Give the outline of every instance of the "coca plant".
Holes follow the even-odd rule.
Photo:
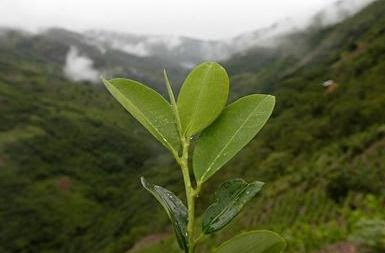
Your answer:
[[[246,145],[250,142],[261,129],[271,115],[276,100],[272,95],[254,94],[243,97],[226,106],[229,90],[229,78],[224,68],[215,62],[204,62],[193,69],[184,82],[176,100],[169,80],[166,71],[163,71],[169,97],[169,102],[154,90],[134,80],[120,78],[103,81],[109,91],[131,115],[139,121],[153,136],[169,150],[179,165],[182,173],[186,192],[187,206],[173,193],[163,187],[152,184],[142,177],[141,182],[144,188],[150,192],[161,204],[171,220],[179,246],[185,253],[191,253],[195,252],[196,245],[205,239],[205,235],[217,232],[224,227],[239,213],[246,203],[254,197],[263,187],[263,183],[259,181],[249,183],[241,179],[234,179],[224,182],[218,189],[214,197],[214,203],[209,206],[203,215],[199,234],[195,222],[195,204],[201,190],[205,183]],[[276,233],[264,230],[259,230],[242,233],[223,243],[213,251],[217,253],[281,253],[285,247],[285,241]],[[194,149],[189,148],[193,139]],[[190,175],[194,175],[193,181]]]

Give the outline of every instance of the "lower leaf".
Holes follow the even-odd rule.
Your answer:
[[[144,188],[150,192],[160,203],[164,208],[168,215],[173,225],[174,229],[177,239],[180,248],[186,252],[188,251],[187,225],[188,219],[187,209],[183,203],[175,194],[160,186],[154,185],[150,183],[143,177],[141,177],[141,182]]]
[[[256,181],[252,183],[248,183],[242,179],[232,179],[223,183],[219,188],[215,194],[215,201],[205,212],[203,216],[202,230],[206,234],[212,233],[219,230],[225,226],[233,219],[237,216],[247,202],[253,198],[261,189],[264,184],[263,182]]]

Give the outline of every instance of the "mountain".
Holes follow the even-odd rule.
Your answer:
[[[64,78],[72,80],[83,81],[100,84],[100,76],[103,75],[107,77],[116,76],[129,76],[134,79],[140,80],[154,87],[163,88],[165,84],[161,81],[163,68],[166,68],[170,74],[178,81],[183,77],[186,70],[177,64],[155,56],[141,57],[116,49],[110,49],[101,51],[98,47],[90,44],[82,34],[62,29],[51,29],[35,34],[30,33],[23,31],[3,28],[2,34],[0,37],[0,48],[7,57],[13,57],[27,59],[33,61],[39,60],[44,63],[57,65],[61,66],[63,73],[56,73]],[[63,71],[68,68],[73,71]],[[83,72],[92,73],[88,75]]]
[[[126,113],[104,88],[89,81],[72,81],[64,70],[67,62],[72,60],[85,70],[107,71],[106,75],[123,75],[149,83],[158,91],[162,86],[161,71],[165,64],[169,64],[171,78],[183,80],[185,70],[156,56],[139,57],[117,49],[101,49],[84,40],[85,35],[60,29],[53,29],[37,34],[5,29],[0,32],[0,225],[0,252],[12,253],[65,252],[122,253],[134,247],[133,252],[178,252],[167,216],[153,198],[140,187],[138,177],[142,176],[173,191],[184,201],[183,181],[175,163],[162,147]],[[277,104],[272,119],[250,144],[204,187],[196,211],[200,215],[212,201],[212,193],[224,179],[242,177],[248,181],[259,180],[266,182],[266,187],[232,224],[222,232],[212,236],[199,248],[200,252],[208,252],[221,241],[242,230],[255,229],[271,229],[280,233],[288,240],[288,253],[330,252],[342,245],[358,252],[383,252],[384,191],[385,137],[385,46],[385,0],[378,0],[345,21],[325,26],[313,26],[287,34],[273,47],[258,45],[222,61],[231,75],[231,100],[249,93],[270,93],[276,96]],[[71,74],[77,69],[66,69]]]
[[[134,205],[141,206],[145,210],[151,198],[141,191],[136,176],[145,175],[151,178],[157,171],[174,166],[163,150],[151,138],[111,97],[104,89],[89,83],[72,82],[63,76],[63,59],[68,49],[65,45],[53,42],[44,37],[34,37],[31,45],[31,37],[16,32],[8,35],[6,41],[10,44],[0,41],[0,200],[0,217],[2,229],[0,233],[0,252],[42,252],[46,251],[67,252],[91,251],[96,252],[122,252],[138,238],[141,229],[137,224],[150,219],[154,214],[146,211],[138,212]],[[166,219],[158,225],[162,227]],[[144,226],[142,231],[148,231]]]
[[[235,54],[244,52],[251,48],[258,46],[264,46],[275,47],[274,41],[289,33],[305,29],[309,26],[322,26],[331,25],[344,20],[372,2],[374,0],[339,0],[319,11],[307,22],[300,22],[295,18],[286,18],[269,26],[249,32],[241,34],[231,38],[219,40],[202,40],[181,36],[149,35],[140,35],[116,32],[97,30],[88,31],[84,33],[85,37],[84,41],[96,46],[102,51],[113,49],[121,50],[130,54],[141,56],[155,56],[167,61],[171,61],[181,65],[182,67],[189,68],[202,61],[209,60],[226,60]]]
[[[168,36],[140,35],[128,34],[105,31],[89,31],[85,33],[85,39],[95,45],[103,51],[109,49],[118,49],[128,53],[143,57],[148,56],[153,56],[161,58],[163,60],[174,62],[185,68],[190,68],[199,62],[209,59],[224,59],[230,56],[231,52],[231,45],[218,41],[207,41],[178,36]]]
[[[236,36],[232,38],[221,40],[202,40],[180,36],[140,35],[98,30],[85,31],[80,33],[58,28],[53,28],[34,33],[19,30],[3,28],[0,29],[1,42],[0,46],[5,50],[11,51],[15,50],[24,55],[29,55],[34,58],[38,58],[49,63],[62,64],[64,77],[74,81],[83,81],[101,84],[99,76],[129,76],[147,83],[151,86],[164,90],[164,85],[162,81],[162,72],[165,67],[173,78],[176,87],[180,86],[187,71],[194,65],[200,62],[209,60],[224,61],[242,54],[249,55],[249,51],[261,48],[267,58],[274,56],[283,44],[297,43],[291,38],[295,33],[302,33],[308,29],[332,24],[352,15],[373,0],[357,1],[340,0],[333,5],[318,12],[310,22],[297,23],[294,18],[287,18],[270,26]]]

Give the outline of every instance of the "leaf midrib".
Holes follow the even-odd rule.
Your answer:
[[[225,208],[217,215],[211,220],[214,221],[224,214],[226,212],[229,210],[230,206],[234,206],[234,203],[236,203],[239,196],[244,193],[249,186],[251,184],[247,184],[246,186],[241,189],[231,196],[232,199],[228,205],[225,205]],[[218,202],[217,204],[219,204]]]
[[[250,113],[246,119],[236,131],[234,134],[224,146],[222,149],[213,160],[208,167],[208,168],[203,174],[199,181],[202,182],[203,179],[205,179],[206,175],[211,171],[212,167],[216,161],[217,161],[224,151],[230,144],[235,137],[244,126],[255,113],[255,112],[260,106],[268,97],[267,95],[266,97],[261,100],[261,101],[254,110]]]
[[[194,104],[194,107],[192,116],[189,123],[186,127],[185,134],[189,132],[191,128],[191,126],[195,120],[197,113],[197,109],[196,111],[197,105],[198,105],[204,90],[206,91],[206,90],[208,86],[206,85],[207,86],[203,86],[203,88],[199,90],[198,98],[196,100]],[[213,65],[214,64],[209,64],[209,67],[206,69],[204,74],[202,78],[200,79],[201,81],[206,79],[210,70],[212,69]]]
[[[162,139],[166,144],[172,151],[172,152],[177,153],[177,152],[167,140],[165,137],[152,123],[138,107],[134,105],[134,103],[117,88],[112,84],[111,83],[112,88],[116,90],[123,98],[124,99],[135,109],[150,126]],[[166,102],[167,104],[167,101]]]
[[[162,187],[156,185],[150,184],[146,181],[144,187],[146,189],[154,196],[163,207],[165,210],[168,216],[173,224],[174,229],[180,232],[176,234],[178,241],[180,236],[183,241],[183,248],[187,247],[187,240],[184,235],[185,235],[185,231],[182,231],[182,227],[186,227],[186,223],[185,223],[178,218],[180,218],[184,219],[178,215],[178,217],[169,204],[165,197],[167,198],[167,194],[173,194],[172,192],[167,192],[168,190],[166,189],[166,195],[164,195],[162,191]],[[182,202],[182,208],[186,208]],[[175,204],[172,199],[169,200]],[[180,223],[183,222],[182,224]]]

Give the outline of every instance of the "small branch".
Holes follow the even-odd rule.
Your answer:
[[[195,196],[198,197],[199,197],[200,191],[201,193],[202,184],[198,182],[195,190]]]
[[[182,157],[178,161],[182,170],[183,177],[186,191],[186,195],[188,207],[188,217],[187,234],[188,238],[189,248],[188,252],[193,253],[195,244],[194,239],[194,234],[195,212],[195,189],[192,187],[191,182],[188,165],[188,154],[190,141],[189,138],[182,138]]]
[[[176,120],[176,122],[182,146],[182,153],[181,157],[175,151],[173,154],[176,160],[180,166],[182,171],[183,178],[186,192],[187,203],[188,209],[188,217],[187,232],[189,248],[188,251],[189,253],[193,253],[195,248],[194,234],[195,218],[195,199],[197,195],[196,191],[191,184],[190,171],[189,172],[188,161],[190,140],[188,137],[184,137],[182,133],[182,128],[178,110],[174,95],[166,70],[162,73],[164,74],[165,81],[171,104]]]

